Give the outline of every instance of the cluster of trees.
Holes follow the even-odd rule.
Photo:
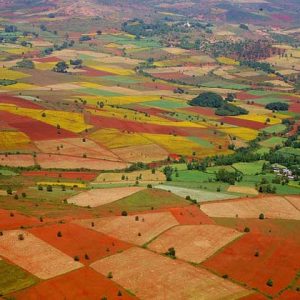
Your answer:
[[[171,28],[166,22],[159,21],[153,24],[147,24],[141,19],[135,18],[127,21],[122,24],[122,30],[139,38],[140,37],[145,36],[149,37],[151,36],[165,34],[169,32]]]
[[[215,113],[216,115],[225,116],[233,116],[245,114],[248,114],[248,111],[245,109],[234,105],[230,103],[227,101],[231,102],[234,98],[233,94],[228,96],[225,100],[219,94],[212,92],[205,92],[192,99],[189,103],[190,105],[194,106],[198,106],[216,108]]]
[[[261,70],[267,73],[275,73],[275,71],[269,63],[265,62],[253,61],[249,61],[244,60],[240,61],[240,63],[241,66],[246,66],[252,68],[256,70]]]
[[[18,68],[22,68],[33,69],[35,68],[34,62],[28,59],[24,59],[16,63],[16,65]]]
[[[236,181],[240,181],[242,178],[242,174],[238,172],[230,172],[225,169],[221,168],[216,174],[216,180],[219,181],[231,184],[232,185],[234,185]]]
[[[66,62],[62,61],[61,61],[57,63],[53,69],[54,72],[62,73],[66,73],[68,68],[69,68],[68,64]]]
[[[289,105],[287,103],[279,102],[271,102],[273,103],[269,103],[264,107],[267,109],[274,111],[287,111],[289,109]]]
[[[0,79],[0,86],[7,86],[12,85],[17,83],[17,82],[16,80],[4,79]]]
[[[276,187],[271,185],[266,178],[262,178],[260,182],[256,184],[256,189],[261,193],[270,193],[272,194],[276,193]]]

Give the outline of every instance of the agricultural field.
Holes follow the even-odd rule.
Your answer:
[[[300,196],[300,35],[299,4],[296,0],[274,1],[255,0],[201,1],[136,1],[50,0],[12,1],[0,0],[0,298],[6,300],[109,300],[114,299],[159,300],[300,299]]]

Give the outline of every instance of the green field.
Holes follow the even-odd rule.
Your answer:
[[[101,211],[111,211],[117,213],[124,211],[130,212],[134,212],[148,210],[164,208],[168,207],[185,206],[189,205],[190,202],[178,196],[168,192],[156,189],[146,189],[129,196],[122,199],[109,204],[103,205],[98,209]]]
[[[170,100],[158,100],[156,101],[148,101],[140,104],[142,104],[148,106],[152,106],[164,109],[174,109],[187,107],[187,104],[183,102],[179,102]]]
[[[286,130],[286,125],[282,124],[278,124],[271,126],[261,129],[261,131],[263,131],[267,133],[273,134],[274,133],[280,133]]]
[[[268,139],[261,142],[259,143],[264,147],[271,148],[276,146],[277,145],[282,145],[286,140],[286,138],[278,137],[272,137]]]
[[[293,148],[289,147],[285,147],[280,149],[279,148],[278,152],[284,154],[299,156],[300,156],[300,148]]]
[[[244,163],[242,162],[233,164],[232,167],[239,171],[245,175],[254,175],[262,172],[262,168],[265,161],[255,161],[257,162]]]
[[[214,145],[209,142],[209,141],[196,137],[188,137],[188,139],[192,141],[205,148],[214,148]]]
[[[1,262],[0,260],[0,295],[4,295],[23,289],[33,285],[37,283],[38,279],[32,275],[24,271],[20,268],[16,266],[6,262],[2,260]]]

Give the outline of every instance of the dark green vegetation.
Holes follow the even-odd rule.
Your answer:
[[[201,94],[190,101],[189,104],[193,106],[198,106],[216,108],[215,113],[216,115],[225,116],[233,116],[247,114],[248,112],[247,110],[240,107],[238,107],[230,103],[227,102],[229,101],[233,101],[234,97],[233,95],[229,94],[225,100],[219,95],[215,93],[211,92],[207,92]]]

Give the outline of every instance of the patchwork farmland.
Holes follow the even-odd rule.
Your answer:
[[[0,299],[11,300],[117,300],[139,300],[300,299],[300,39],[299,3],[293,0],[279,1],[260,0],[194,1],[129,1],[58,0],[0,1]]]

